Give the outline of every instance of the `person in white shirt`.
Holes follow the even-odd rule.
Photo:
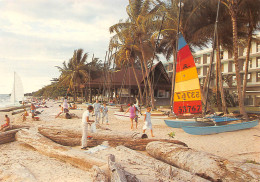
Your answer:
[[[108,108],[106,107],[106,103],[103,103],[103,106],[101,110],[102,110],[102,124],[103,124],[105,117],[106,119],[106,124],[109,125],[108,122]]]
[[[93,110],[93,106],[88,106],[87,110],[83,113],[82,118],[82,139],[81,144],[82,148],[80,149],[85,149],[83,150],[87,149],[87,145],[88,129],[88,125],[90,125],[92,129],[92,125],[95,125],[94,120],[90,120],[90,113],[93,112],[94,108]]]
[[[95,101],[97,102],[93,104],[95,117],[95,122],[98,123],[99,123],[100,119],[100,116],[101,106],[98,100]]]
[[[67,97],[65,97],[63,103],[63,112],[65,113],[69,112],[68,105]]]

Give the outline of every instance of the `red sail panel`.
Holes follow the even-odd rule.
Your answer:
[[[197,71],[193,57],[189,47],[184,39],[182,35],[180,35],[179,40],[179,48],[177,56],[176,73],[175,83],[174,102],[174,112],[176,115],[187,114],[185,113],[197,114],[202,112],[202,110],[200,87]],[[198,95],[196,99],[191,96]]]
[[[178,102],[174,102],[174,113],[178,115],[181,115],[186,113],[197,114],[202,113],[202,107],[201,100],[197,101],[192,101]]]

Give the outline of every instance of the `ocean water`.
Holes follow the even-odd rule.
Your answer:
[[[14,104],[10,102],[10,95],[8,94],[0,94],[0,108],[1,108],[14,105]]]

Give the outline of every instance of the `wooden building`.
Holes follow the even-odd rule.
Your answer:
[[[147,79],[150,79],[154,90],[155,105],[170,105],[170,99],[171,81],[168,76],[166,72],[162,63],[158,62],[157,64],[152,67],[149,71],[148,77],[142,74],[142,70],[138,69],[135,69],[137,79],[135,78],[134,72],[132,67],[128,67],[128,68],[106,73],[107,72],[101,72],[96,78],[92,78],[91,82],[87,83],[86,82],[86,86],[88,93],[91,93],[91,98],[96,97],[103,100],[113,100],[122,103],[129,103],[135,101],[136,98],[139,98],[139,91],[137,81],[139,82],[143,94],[146,89],[148,88]],[[145,100],[145,94],[144,97]]]

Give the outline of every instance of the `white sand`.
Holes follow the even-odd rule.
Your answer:
[[[190,135],[186,133],[181,129],[175,129],[166,126],[162,120],[161,124],[153,126],[155,138],[159,139],[162,138],[169,138],[167,133],[174,131],[176,136],[173,139],[179,140],[185,143],[190,147],[201,151],[205,151],[232,160],[241,161],[252,160],[260,163],[260,125],[250,129],[211,135],[201,136]],[[82,170],[60,161],[40,154],[30,148],[26,147],[19,142],[14,142],[12,143],[0,145],[0,154],[1,158],[0,163],[0,179],[8,173],[12,172],[13,166],[17,163],[22,165],[30,171],[38,181],[91,181],[90,175],[91,174]],[[75,118],[71,119],[55,118],[55,115],[60,112],[59,103],[49,102],[47,104],[48,108],[39,108],[38,111],[44,111],[39,116],[41,121],[33,121],[28,117],[27,121],[22,124],[32,126],[30,127],[45,126],[49,126],[60,127],[66,129],[72,129],[81,132],[81,116],[88,106],[84,105],[77,105],[84,110],[72,110],[69,112],[74,113],[80,117],[79,119]],[[119,110],[114,108],[109,107],[109,125],[104,125],[112,130],[121,131],[130,131],[130,121],[120,121],[113,116],[113,112]],[[21,124],[21,119],[20,114],[13,116],[9,113],[12,124]],[[142,133],[142,129],[144,122],[139,120],[138,129],[134,130]],[[0,113],[0,120],[3,120],[5,113]],[[147,131],[148,136],[150,139],[150,131]],[[5,181],[13,181],[8,179]]]

